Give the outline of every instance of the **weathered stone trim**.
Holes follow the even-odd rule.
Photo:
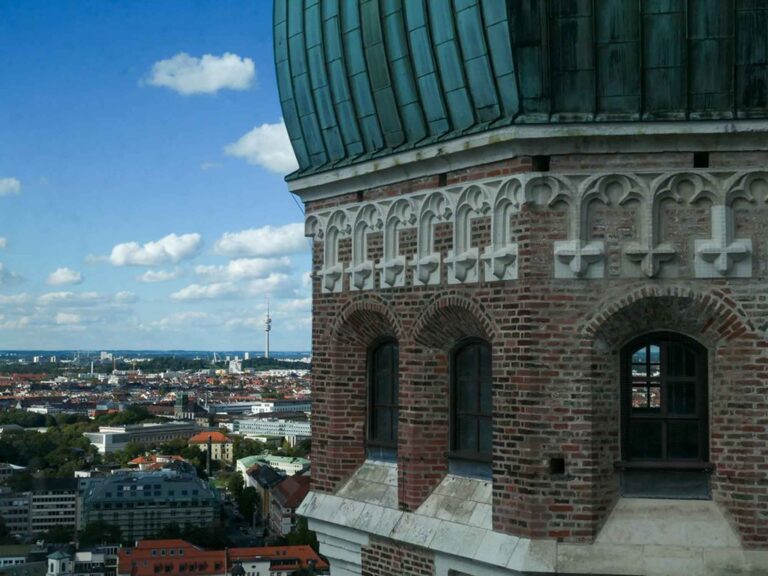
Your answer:
[[[661,204],[667,202],[684,205],[708,204],[712,222],[710,239],[696,238],[693,271],[696,278],[750,278],[752,274],[752,239],[734,237],[733,202],[741,200],[756,204],[768,204],[768,171],[691,170],[684,172],[607,172],[595,175],[588,173],[524,173],[505,178],[489,178],[466,185],[455,185],[323,210],[307,215],[306,234],[322,244],[323,261],[319,272],[323,294],[343,291],[347,275],[351,292],[404,287],[408,276],[415,287],[442,284],[441,267],[447,267],[447,284],[465,284],[517,279],[518,239],[513,236],[509,219],[527,205],[566,210],[570,216],[566,240],[553,240],[554,278],[597,279],[605,276],[605,242],[591,236],[588,223],[590,207],[597,204],[624,209],[631,205],[638,206],[638,231],[635,238],[623,242],[621,276],[657,278],[665,264],[682,257],[661,235]],[[491,220],[491,243],[482,250],[471,244],[471,222],[487,215]],[[453,226],[453,248],[445,258],[435,246],[435,226],[445,223]],[[416,231],[416,254],[410,259],[399,253],[399,235],[402,230]],[[367,253],[368,235],[383,232],[384,257],[373,262]],[[351,263],[342,262],[339,253],[341,240],[351,238]],[[408,268],[413,269],[412,277],[405,273]]]

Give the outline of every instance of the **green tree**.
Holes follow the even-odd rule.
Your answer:
[[[81,548],[91,547],[103,544],[120,544],[122,541],[122,533],[120,527],[115,525],[110,524],[102,520],[98,520],[88,523],[78,534],[78,543]]]
[[[233,449],[234,459],[236,460],[250,456],[262,454],[265,448],[263,443],[255,440],[236,435],[233,438]]]
[[[74,526],[54,526],[44,533],[40,535],[40,539],[44,540],[47,543],[65,544],[73,541],[75,533]]]
[[[286,536],[285,540],[288,545],[309,545],[317,552],[319,549],[317,538],[315,533],[308,528],[308,523],[306,518],[300,517],[297,520],[294,530]]]
[[[306,439],[297,443],[293,450],[293,456],[303,458],[311,452],[311,439]]]
[[[47,420],[45,415],[30,412],[23,410],[11,409],[0,412],[0,424],[6,425],[9,424],[15,424],[25,428],[34,427],[42,427],[47,425]]]
[[[227,489],[228,491],[236,502],[239,502],[243,492],[244,488],[244,482],[242,477],[239,473],[235,473],[230,475],[227,481]]]
[[[114,426],[135,424],[155,418],[151,415],[146,407],[134,404],[129,406],[123,411],[116,414],[108,414],[97,417],[96,422],[100,425],[110,425]]]
[[[15,473],[6,480],[6,485],[16,492],[23,492],[31,490],[34,482],[34,478],[31,472],[27,470]]]
[[[243,489],[237,501],[239,511],[247,521],[251,522],[255,511],[257,510],[260,505],[260,497],[258,492],[254,487],[248,486]]]

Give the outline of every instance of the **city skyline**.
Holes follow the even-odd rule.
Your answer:
[[[63,5],[40,2],[4,3],[0,10],[0,32],[6,57],[0,65],[6,80],[0,94],[0,284],[0,349],[263,349],[263,325],[267,296],[274,324],[271,346],[278,351],[310,350],[309,244],[303,236],[303,216],[282,178],[296,166],[282,122],[272,60],[271,3],[189,1],[163,5],[147,2]]]

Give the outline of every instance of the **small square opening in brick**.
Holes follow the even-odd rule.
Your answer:
[[[442,173],[438,175],[438,186],[442,187],[447,185],[447,175],[446,173]]]
[[[709,152],[695,152],[693,156],[693,168],[709,168]]]
[[[532,157],[532,170],[539,172],[548,172],[550,169],[550,155],[537,155]]]
[[[559,456],[550,458],[549,466],[551,475],[561,475],[565,474],[565,461],[564,457]]]

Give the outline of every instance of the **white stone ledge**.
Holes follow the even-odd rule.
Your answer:
[[[454,573],[476,576],[509,576],[523,574],[597,574],[651,576],[683,575],[710,576],[756,576],[768,573],[768,552],[745,550],[717,504],[710,501],[690,501],[623,499],[619,501],[594,544],[559,543],[553,540],[531,540],[417,513],[405,512],[369,503],[365,504],[330,494],[310,493],[298,511],[309,519],[309,527],[318,533],[322,553],[331,560],[332,576],[360,575],[360,547],[369,544],[370,535],[431,550],[435,555],[436,576],[447,576]],[[358,509],[362,505],[362,512],[356,516],[350,512]]]
[[[694,151],[748,151],[768,149],[768,120],[728,120],[726,121],[580,123],[529,125],[515,125],[452,140],[297,179],[289,182],[289,189],[307,202],[435,174],[464,169],[524,155],[647,153]]]

